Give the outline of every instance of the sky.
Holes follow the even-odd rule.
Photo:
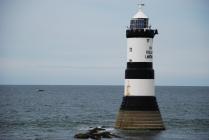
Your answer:
[[[129,23],[131,18],[138,10],[138,0],[45,0],[0,0],[0,84],[25,85],[123,85],[126,65],[126,40],[125,31]],[[156,85],[184,86],[209,86],[209,0],[142,0],[145,3],[144,12],[150,19],[150,23],[154,29],[158,29],[159,34],[155,36],[153,45],[154,53],[153,61],[155,73],[155,81]]]

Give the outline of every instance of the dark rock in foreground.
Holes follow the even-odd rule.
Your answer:
[[[89,135],[84,133],[79,133],[75,135],[74,138],[84,139],[88,139],[89,137]]]
[[[120,136],[113,134],[112,133],[107,131],[103,128],[99,128],[97,127],[92,129],[91,129],[84,133],[79,133],[75,135],[74,134],[74,138],[81,139],[87,139],[89,138],[99,140],[102,138],[120,138]]]

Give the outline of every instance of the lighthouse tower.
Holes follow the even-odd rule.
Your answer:
[[[130,22],[130,27],[126,30],[127,46],[127,67],[125,73],[125,82],[124,95],[122,103],[118,114],[116,122],[115,127],[121,129],[164,129],[164,127],[159,109],[155,95],[154,76],[153,63],[153,38],[159,32],[155,29],[151,29],[148,23],[149,19],[142,11],[142,7],[145,4],[140,4],[139,10],[132,18]]]

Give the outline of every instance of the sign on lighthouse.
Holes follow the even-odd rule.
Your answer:
[[[139,10],[132,18],[130,22],[130,27],[126,30],[127,46],[127,67],[125,71],[125,80],[124,95],[123,99],[117,118],[116,122],[115,127],[121,129],[164,129],[163,123],[157,102],[155,95],[154,75],[153,64],[153,38],[159,32],[155,29],[151,29],[151,26],[149,26],[149,19],[143,12],[142,7],[145,4],[140,4]]]

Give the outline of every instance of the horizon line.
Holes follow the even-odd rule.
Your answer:
[[[111,84],[113,85],[107,84],[0,84],[0,86],[123,86],[125,85],[121,85]],[[208,85],[154,85],[157,86],[174,86],[178,87],[176,86],[181,87],[209,87]]]

